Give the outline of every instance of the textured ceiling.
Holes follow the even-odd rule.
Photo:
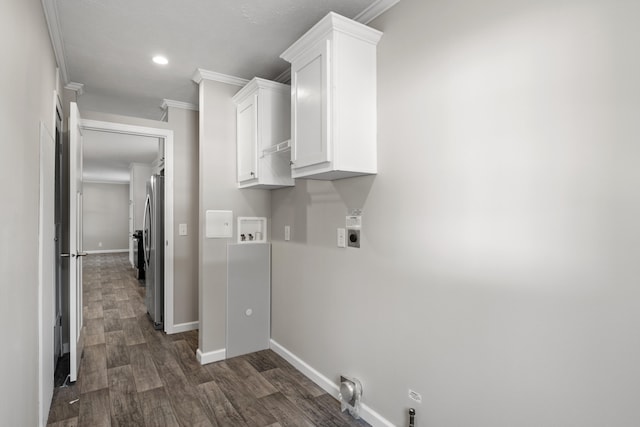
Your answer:
[[[161,105],[163,98],[197,104],[197,86],[191,79],[197,68],[247,79],[257,76],[273,80],[285,70],[289,65],[278,56],[312,26],[330,11],[352,18],[373,4],[374,0],[85,0],[63,0],[55,2],[69,81],[84,84],[84,94],[79,98],[80,109],[85,109],[157,119],[161,117]],[[155,65],[150,59],[157,54],[166,55],[170,62],[165,66]]]

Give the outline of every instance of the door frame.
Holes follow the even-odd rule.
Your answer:
[[[45,425],[53,395],[55,366],[53,361],[54,351],[54,321],[55,259],[55,250],[54,246],[55,228],[54,222],[55,190],[52,195],[45,191],[45,183],[54,184],[53,176],[45,176],[44,172],[55,174],[55,165],[51,164],[47,166],[44,161],[50,160],[44,155],[48,151],[53,151],[50,161],[55,162],[55,141],[46,125],[40,121],[39,168],[40,175],[39,182],[39,212],[38,239],[39,243],[38,258],[38,326],[39,334],[38,356],[39,362],[38,425]],[[53,204],[46,203],[48,198]],[[51,253],[47,250],[47,246],[51,248]]]
[[[54,338],[52,318],[46,318],[45,313],[53,313],[55,309],[55,300],[52,296],[54,292],[47,292],[46,286],[55,288],[55,264],[57,260],[53,258],[45,259],[45,247],[47,243],[44,239],[44,231],[46,222],[55,223],[55,216],[49,212],[45,212],[45,203],[44,182],[55,182],[55,164],[50,172],[51,176],[44,176],[43,160],[43,143],[52,143],[55,159],[55,134],[57,123],[56,119],[58,111],[63,115],[62,103],[57,90],[53,90],[53,119],[54,133],[50,130],[44,122],[40,122],[39,141],[39,162],[38,166],[39,180],[39,192],[38,201],[39,205],[38,234],[38,307],[37,319],[38,331],[38,426],[46,425],[54,389],[54,378],[55,366],[48,370],[47,365],[52,362],[54,351],[53,342]],[[45,271],[53,272],[53,283],[47,283]],[[55,190],[51,197],[55,197]]]
[[[174,130],[111,122],[88,119],[82,119],[80,128],[87,130],[107,132],[160,138],[164,140],[165,205],[164,207],[165,223],[164,229],[165,235],[165,247],[164,264],[165,286],[164,311],[164,331],[168,334],[176,333],[174,322],[174,260],[173,187],[174,178],[173,139]]]

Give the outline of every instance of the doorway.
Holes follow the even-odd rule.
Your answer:
[[[55,314],[56,318],[54,336],[54,357],[56,362],[55,387],[60,386],[67,382],[70,370],[69,349],[70,327],[69,320],[71,308],[69,304],[69,213],[69,156],[68,135],[63,132],[62,118],[56,130],[55,199],[56,259],[60,260],[56,264]],[[171,334],[173,322],[173,241],[171,237],[173,232],[173,187],[172,183],[173,173],[172,166],[173,130],[160,129],[83,119],[80,125],[83,131],[83,139],[93,132],[107,137],[116,136],[130,144],[132,137],[142,137],[155,139],[157,144],[155,159],[148,167],[149,171],[161,169],[166,177],[167,184],[165,190],[165,233],[168,237],[165,241],[165,331]],[[129,237],[123,245],[106,239],[88,239],[87,252],[119,252],[130,250]],[[109,187],[94,176],[89,175],[86,179],[86,192],[102,191],[100,187]],[[130,236],[129,227],[135,225],[134,218],[129,219],[128,215],[131,211],[127,208],[126,216],[123,220],[125,224],[124,236]],[[95,229],[96,223],[101,221],[100,217],[88,217],[94,224],[84,224],[84,231]],[[125,204],[134,196],[127,191]],[[100,194],[112,194],[123,192],[118,190]],[[123,190],[128,186],[122,185],[115,185]],[[144,178],[141,178],[142,186],[144,192]],[[109,223],[105,228],[112,228],[113,224]],[[140,168],[136,167],[136,172],[140,174]],[[83,198],[86,206],[86,193]]]
[[[135,136],[151,138],[155,138],[160,141],[160,155],[152,167],[158,173],[162,172],[165,181],[164,196],[164,301],[164,331],[169,334],[174,333],[173,308],[173,263],[174,253],[173,228],[173,131],[168,129],[156,128],[86,119],[82,119],[81,127],[84,132],[96,132],[119,135],[124,137],[129,136]],[[135,212],[129,211],[135,216]]]

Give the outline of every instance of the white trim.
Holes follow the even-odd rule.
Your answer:
[[[46,177],[41,174],[45,170],[43,162],[43,132],[45,132],[53,145],[53,155],[54,159],[53,172],[54,176],[47,177],[55,181],[55,165],[56,141],[43,122],[40,122],[39,170],[39,193],[38,274],[38,392],[38,426],[45,426],[52,401],[54,389],[53,374],[55,374],[55,366],[50,370],[46,370],[46,363],[52,363],[55,345],[47,345],[47,334],[53,334],[50,344],[55,340],[55,333],[51,331],[50,324],[45,324],[44,311],[45,304],[51,304],[51,313],[55,314],[55,294],[50,301],[45,301],[44,282],[44,268],[46,267],[44,259],[44,222],[54,218],[43,218],[44,203],[43,184]],[[58,111],[63,115],[62,105],[58,92],[53,90],[53,117],[54,135],[56,134],[58,122]],[[48,264],[52,270],[53,284],[54,290],[57,278],[55,276],[55,264],[57,260],[51,259]],[[60,69],[56,68],[56,88],[58,84]],[[52,197],[55,197],[55,188]],[[60,122],[64,121],[62,116]],[[54,256],[57,255],[54,249]],[[69,351],[67,342],[67,352]]]
[[[312,45],[334,33],[338,32],[346,34],[375,46],[382,36],[382,32],[353,20],[347,18],[334,12],[329,12],[326,16],[317,23],[279,56],[289,62],[293,62],[307,51]]]
[[[173,329],[172,333],[179,333],[186,332],[194,330],[197,330],[199,327],[199,321],[194,321],[192,322],[187,322],[173,325]]]
[[[366,25],[388,10],[399,2],[401,0],[377,0],[368,7],[353,18],[353,20]],[[287,84],[291,79],[291,68],[287,67],[283,72],[273,79],[276,82]]]
[[[55,0],[42,0],[42,3],[52,45],[57,64],[60,69],[63,82],[64,85],[69,82],[69,80],[66,63],[66,57],[58,13]]]
[[[124,185],[128,185],[131,183],[128,181],[115,181],[99,180],[83,179],[83,183],[96,184],[103,184]]]
[[[112,249],[110,250],[85,250],[84,252],[91,255],[92,254],[101,254],[120,253],[128,253],[130,249]]]
[[[161,106],[162,109],[165,110],[169,107],[178,108],[195,111],[199,111],[199,107],[197,105],[190,103],[167,99],[163,99]]]
[[[247,96],[251,94],[255,91],[261,89],[268,89],[274,91],[278,91],[282,93],[287,94],[287,97],[291,93],[291,89],[290,85],[285,84],[256,77],[254,77],[241,89],[232,97],[232,101],[236,104],[238,104],[244,100]]]
[[[45,218],[45,214],[54,214],[50,212],[45,212],[45,197],[55,198],[54,194],[47,195],[44,191],[45,183],[55,179],[55,164],[46,167],[44,155],[47,149],[54,149],[50,159],[55,163],[55,141],[44,122],[40,121],[39,144],[39,186],[38,209],[39,214],[38,227],[38,308],[37,312],[38,330],[38,426],[46,425],[54,390],[54,378],[55,366],[51,366],[54,359],[54,333],[51,325],[55,323],[53,318],[47,319],[44,313],[53,314],[55,310],[55,297],[51,298],[44,298],[50,292],[52,283],[44,283],[47,277],[46,270],[49,269],[50,276],[53,280],[53,286],[55,289],[55,262],[54,258],[46,260],[46,245],[52,245],[53,241],[46,242],[45,237],[46,229],[51,226],[51,222],[54,218],[49,216]],[[45,170],[53,172],[54,176],[43,176]],[[54,90],[54,110],[56,103],[56,94]],[[50,305],[50,310],[45,310],[46,304]],[[49,287],[49,292],[45,292],[45,286]],[[45,144],[53,145],[47,148]],[[46,364],[51,364],[48,369]],[[54,231],[52,237],[56,237]],[[55,207],[51,206],[52,211]]]
[[[357,15],[354,20],[364,24],[367,24],[385,12],[399,2],[401,0],[377,0],[364,10]]]
[[[82,129],[155,137],[164,139],[165,195],[165,254],[164,258],[165,280],[164,329],[167,334],[173,333],[175,327],[173,323],[174,315],[174,217],[173,181],[174,177],[174,161],[173,156],[174,134],[173,130],[110,122],[82,119]]]
[[[76,92],[77,96],[81,96],[84,92],[84,84],[75,82],[70,82],[63,87],[66,89],[71,90]]]
[[[271,349],[283,358],[320,387],[336,399],[338,399],[339,390],[339,386],[328,378],[312,367],[297,356],[276,342],[275,340],[271,339]],[[394,427],[394,424],[387,420],[367,405],[363,403],[361,406],[360,416],[373,427]]]
[[[283,83],[284,84],[288,84],[291,80],[291,69],[290,64],[285,70],[274,79],[275,82]]]
[[[203,80],[211,80],[223,83],[239,86],[245,86],[249,80],[216,72],[198,68],[191,79],[198,84]]]
[[[226,360],[226,349],[221,349],[209,352],[204,353],[198,348],[196,352],[196,356],[201,365],[203,365],[219,361]]]

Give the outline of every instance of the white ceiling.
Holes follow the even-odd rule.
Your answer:
[[[66,84],[71,82],[84,84],[84,93],[79,99],[80,109],[158,119],[163,115],[160,107],[163,98],[197,105],[197,86],[191,79],[198,68],[245,79],[257,76],[273,80],[287,72],[288,64],[278,56],[330,10],[365,23],[399,0],[108,0],[43,0],[56,54]],[[157,54],[168,56],[169,64],[164,66],[155,65],[150,59]]]
[[[157,157],[159,152],[159,142],[158,138],[107,132],[84,130],[83,135],[83,180],[87,181],[110,182],[122,183],[129,182],[130,176],[129,167],[131,163],[151,164]]]

